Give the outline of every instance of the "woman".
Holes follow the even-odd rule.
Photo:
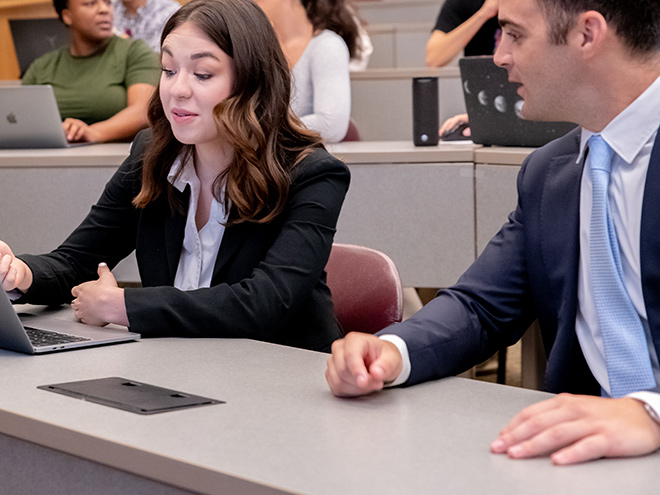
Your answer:
[[[328,142],[338,142],[344,138],[348,129],[351,103],[350,94],[349,59],[358,57],[361,49],[358,28],[351,13],[346,6],[344,0],[257,0],[258,4],[269,16],[293,74],[292,109],[307,127],[318,132]]]
[[[113,35],[113,12],[110,0],[53,0],[54,7],[63,23],[70,29],[70,44],[46,54],[35,61],[28,69],[22,80],[22,84],[51,84],[53,88],[63,122],[68,141],[100,142],[131,139],[141,129],[147,126],[146,108],[157,83],[159,65],[157,57],[141,40],[122,39]]]
[[[48,304],[71,301],[76,316],[85,323],[100,325],[111,322],[126,325],[143,336],[245,337],[323,351],[340,335],[324,273],[349,176],[347,167],[324,150],[319,137],[307,131],[289,110],[290,76],[285,59],[266,16],[251,0],[193,0],[175,13],[165,26],[161,45],[163,69],[158,94],[150,100],[149,117],[152,129],[138,134],[129,157],[108,184],[100,200],[80,226],[58,249],[48,255],[14,257],[6,245],[0,246],[0,276],[5,290],[19,289],[23,294],[17,302]],[[110,269],[135,248],[143,288],[118,288]]]

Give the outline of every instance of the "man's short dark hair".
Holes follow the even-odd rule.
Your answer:
[[[68,8],[68,0],[53,0],[53,5],[57,13],[60,20],[63,21],[62,16],[62,11],[67,8]]]
[[[562,44],[566,42],[568,33],[574,25],[579,14],[591,10],[599,12],[614,29],[617,34],[633,53],[641,55],[649,54],[660,49],[660,2],[656,0],[536,0],[544,12],[549,29],[550,41],[557,44]]]

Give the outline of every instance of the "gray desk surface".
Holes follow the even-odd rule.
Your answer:
[[[200,493],[303,493],[307,494],[424,493],[473,494],[477,493],[536,494],[647,494],[657,490],[658,455],[637,459],[607,460],[569,468],[554,468],[547,457],[519,462],[488,453],[490,442],[518,409],[546,397],[543,393],[457,378],[450,378],[405,389],[397,389],[355,400],[340,400],[331,396],[324,379],[326,355],[246,340],[159,339],[35,357],[0,350],[0,373],[4,377],[0,399],[0,432],[125,471]],[[38,385],[110,376],[118,376],[223,400],[227,403],[146,417],[36,389]]]
[[[422,147],[415,147],[411,141],[361,141],[328,145],[328,150],[348,163],[375,163],[446,162],[469,162],[508,165],[520,165],[524,159],[534,149],[530,148],[496,147],[482,147],[472,144],[442,143],[438,146]],[[113,143],[78,147],[66,149],[26,150],[0,150],[0,168],[11,168],[19,166],[52,167],[65,166],[69,167],[118,166],[128,156],[130,145],[126,143]]]
[[[479,147],[472,144],[460,144],[442,143],[437,146],[425,146],[417,147],[410,141],[361,141],[332,144],[328,146],[328,151],[348,164],[385,164],[408,163],[471,163],[474,159],[474,150]]]
[[[535,148],[500,147],[494,147],[480,147],[475,149],[474,156],[474,162],[478,164],[511,165],[521,165],[525,159]]]
[[[63,149],[0,149],[0,168],[12,168],[22,166],[45,167],[74,167],[119,166],[128,155],[130,148],[130,143],[107,143],[81,146]]]
[[[423,162],[473,162],[473,153],[477,146],[469,144],[440,144],[439,146],[415,147],[411,141],[363,141],[359,142],[350,142],[328,145],[328,150],[348,163],[400,163]],[[41,167],[74,167],[119,166],[129,153],[130,143],[109,143],[63,149],[0,150],[0,168],[12,168],[24,166]]]

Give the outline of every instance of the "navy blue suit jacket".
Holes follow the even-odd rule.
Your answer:
[[[412,367],[409,384],[459,373],[488,358],[500,347],[516,342],[536,318],[539,322],[547,359],[545,389],[552,392],[567,392],[600,395],[600,387],[587,366],[575,332],[579,254],[579,210],[582,164],[578,163],[580,128],[530,154],[518,176],[518,203],[507,222],[490,242],[482,254],[453,287],[442,291],[413,318],[380,332],[400,335],[408,345]],[[660,207],[660,132],[651,156],[643,199],[640,247],[643,294],[656,350],[660,349]]]

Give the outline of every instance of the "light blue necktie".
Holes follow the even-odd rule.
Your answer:
[[[614,152],[600,135],[593,135],[589,140],[589,150],[588,161],[591,172],[593,192],[590,250],[593,293],[599,324],[601,329],[611,396],[617,398],[632,392],[654,388],[655,383],[643,326],[624,285],[618,242],[608,202],[608,188],[611,164]]]

